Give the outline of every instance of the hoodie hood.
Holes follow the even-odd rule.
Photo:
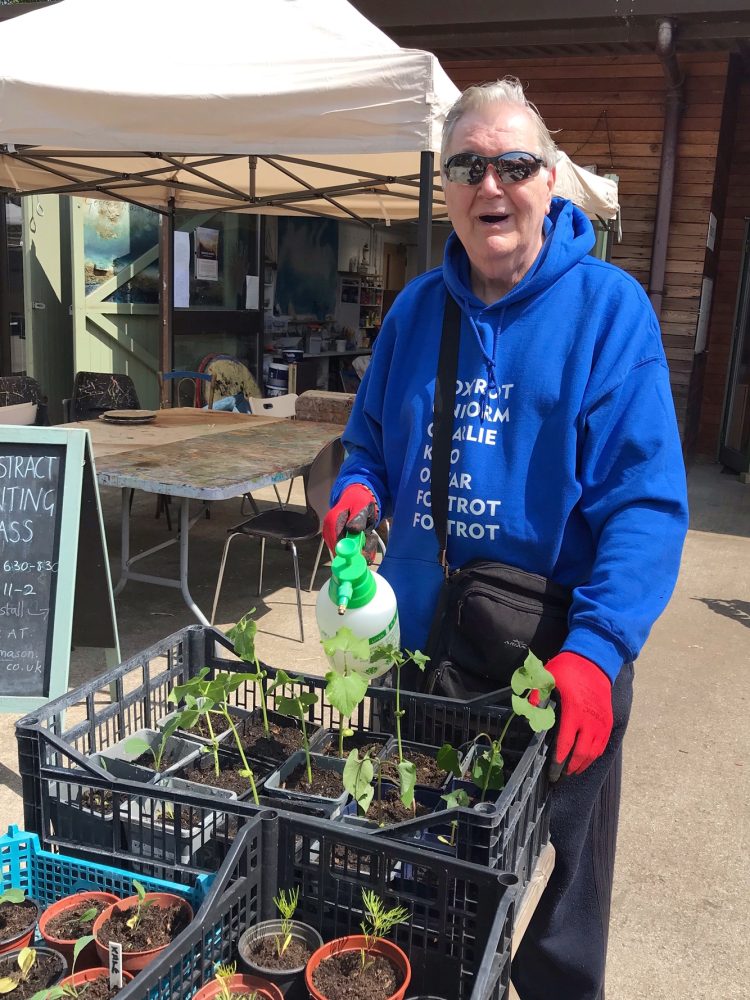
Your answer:
[[[595,244],[595,235],[591,223],[582,211],[571,202],[560,198],[553,198],[549,214],[545,219],[544,226],[545,241],[539,254],[532,266],[521,281],[491,307],[499,306],[503,308],[529,297],[538,295],[564,275],[577,263],[589,253]],[[469,258],[454,231],[449,237],[444,251],[443,270],[444,280],[452,296],[469,311],[472,306],[484,310],[489,307],[475,296],[471,288]]]

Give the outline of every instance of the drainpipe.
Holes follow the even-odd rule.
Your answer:
[[[664,292],[664,284],[676,161],[678,133],[681,115],[684,108],[684,76],[677,61],[675,39],[676,20],[665,18],[658,21],[656,51],[661,63],[667,80],[661,161],[649,284],[649,294],[656,316],[660,316]]]

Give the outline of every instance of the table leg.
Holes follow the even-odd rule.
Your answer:
[[[129,500],[130,490],[126,488],[121,488],[121,559],[120,576],[112,594],[116,597],[123,589],[128,578],[128,573],[130,553],[130,513]]]
[[[189,591],[188,573],[189,563],[189,533],[191,525],[189,514],[189,506],[190,502],[188,498],[180,498],[180,557],[179,561],[180,587],[183,599],[201,624],[210,625],[209,621],[197,605]]]

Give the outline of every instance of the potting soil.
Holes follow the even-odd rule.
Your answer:
[[[421,752],[412,751],[407,749],[403,754],[404,760],[412,762],[415,766],[417,774],[416,783],[433,788],[441,788],[448,776],[447,772],[439,768],[435,759]],[[397,750],[387,759],[391,761],[397,758]]]
[[[98,933],[98,941],[107,946],[111,940],[121,943],[124,952],[130,953],[151,950],[164,947],[170,943],[187,925],[185,909],[176,904],[167,907],[147,906],[141,910],[141,919],[135,930],[127,926],[127,922],[135,914],[135,907],[122,911],[115,911],[103,924]]]
[[[305,967],[312,953],[310,949],[300,939],[293,938],[284,952],[279,956],[275,936],[268,936],[255,941],[247,948],[248,956],[253,964],[263,969],[291,970]]]
[[[406,808],[400,800],[398,791],[394,789],[388,789],[383,795],[381,800],[374,799],[367,813],[367,819],[374,821],[382,826],[387,826],[427,814],[430,810],[428,806],[415,800],[414,808]]]
[[[97,916],[110,905],[108,902],[82,898],[81,902],[73,905],[49,919],[45,929],[49,936],[58,940],[69,941],[76,940],[82,936],[90,934],[96,917],[82,922],[80,917],[89,910],[95,909]]]
[[[15,1000],[27,1000],[36,993],[51,986],[60,974],[61,970],[61,965],[54,955],[37,953],[37,958],[25,981],[20,981],[21,975],[16,959],[9,960],[0,956],[0,979],[7,977],[18,984],[9,995]]]
[[[108,791],[104,791],[93,789],[82,791],[80,802],[82,807],[93,812],[99,813],[112,811],[112,793]]]
[[[312,974],[312,980],[317,989],[329,1000],[389,1000],[401,984],[395,968],[389,960],[381,956],[367,957],[365,968],[363,969],[360,950],[335,955],[322,961]]]
[[[79,989],[79,995],[86,1000],[112,1000],[121,990],[127,984],[123,983],[123,987],[119,988],[110,988],[107,975],[101,977],[75,988]]]
[[[190,781],[235,792],[238,796],[248,793],[251,787],[249,779],[239,774],[239,770],[243,769],[241,765],[229,768],[221,769],[217,776],[213,767],[205,770],[195,767],[180,773],[181,776]],[[258,768],[253,761],[251,765],[256,783],[268,772],[269,768]]]
[[[370,754],[375,757],[383,748],[383,743],[377,741],[358,746],[353,737],[346,737],[344,740],[344,757],[348,756],[352,749],[357,749],[361,758],[364,754]],[[327,746],[321,751],[328,756],[338,756],[339,745],[337,734]]]
[[[271,722],[269,726],[270,735],[266,734],[263,726],[262,719],[258,720],[251,718],[243,721],[242,725],[238,729],[244,749],[260,757],[282,761],[303,747],[302,731],[293,726],[287,727]]]
[[[5,903],[0,906],[0,941],[7,941],[27,931],[36,921],[38,911],[36,905],[30,900],[25,900],[21,903]]]
[[[336,799],[343,793],[342,777],[338,772],[321,768],[313,761],[311,765],[312,783],[308,782],[306,765],[304,761],[292,771],[286,780],[283,787],[289,790],[300,791],[322,797]]]

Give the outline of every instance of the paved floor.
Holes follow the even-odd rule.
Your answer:
[[[750,895],[750,793],[746,686],[750,658],[750,489],[711,463],[690,470],[691,525],[676,593],[639,660],[634,708],[626,744],[625,782],[610,947],[608,997],[618,1000],[738,1000],[748,996],[750,965],[746,946]],[[280,549],[268,551],[263,598],[255,597],[258,545],[238,538],[231,555],[217,621],[224,626],[255,606],[259,623],[258,652],[269,664],[319,673],[324,665],[314,625],[314,594],[304,593],[305,643],[299,643],[290,554]],[[123,657],[131,655],[192,622],[177,592],[131,583],[116,601]],[[214,504],[211,518],[196,525],[192,549],[191,587],[198,602],[209,614],[225,528],[239,519],[239,503]],[[0,733],[0,822],[23,822],[11,718]],[[167,537],[164,519],[154,520],[154,499],[140,496],[134,504],[136,534],[146,545]],[[90,650],[77,650],[72,653],[71,684],[100,673],[104,662]],[[112,562],[117,566],[119,496],[104,490],[103,502]],[[309,582],[316,546],[311,542],[301,548],[303,579]],[[174,571],[176,551],[161,555],[161,570]],[[327,579],[325,565],[319,573],[318,584]]]

